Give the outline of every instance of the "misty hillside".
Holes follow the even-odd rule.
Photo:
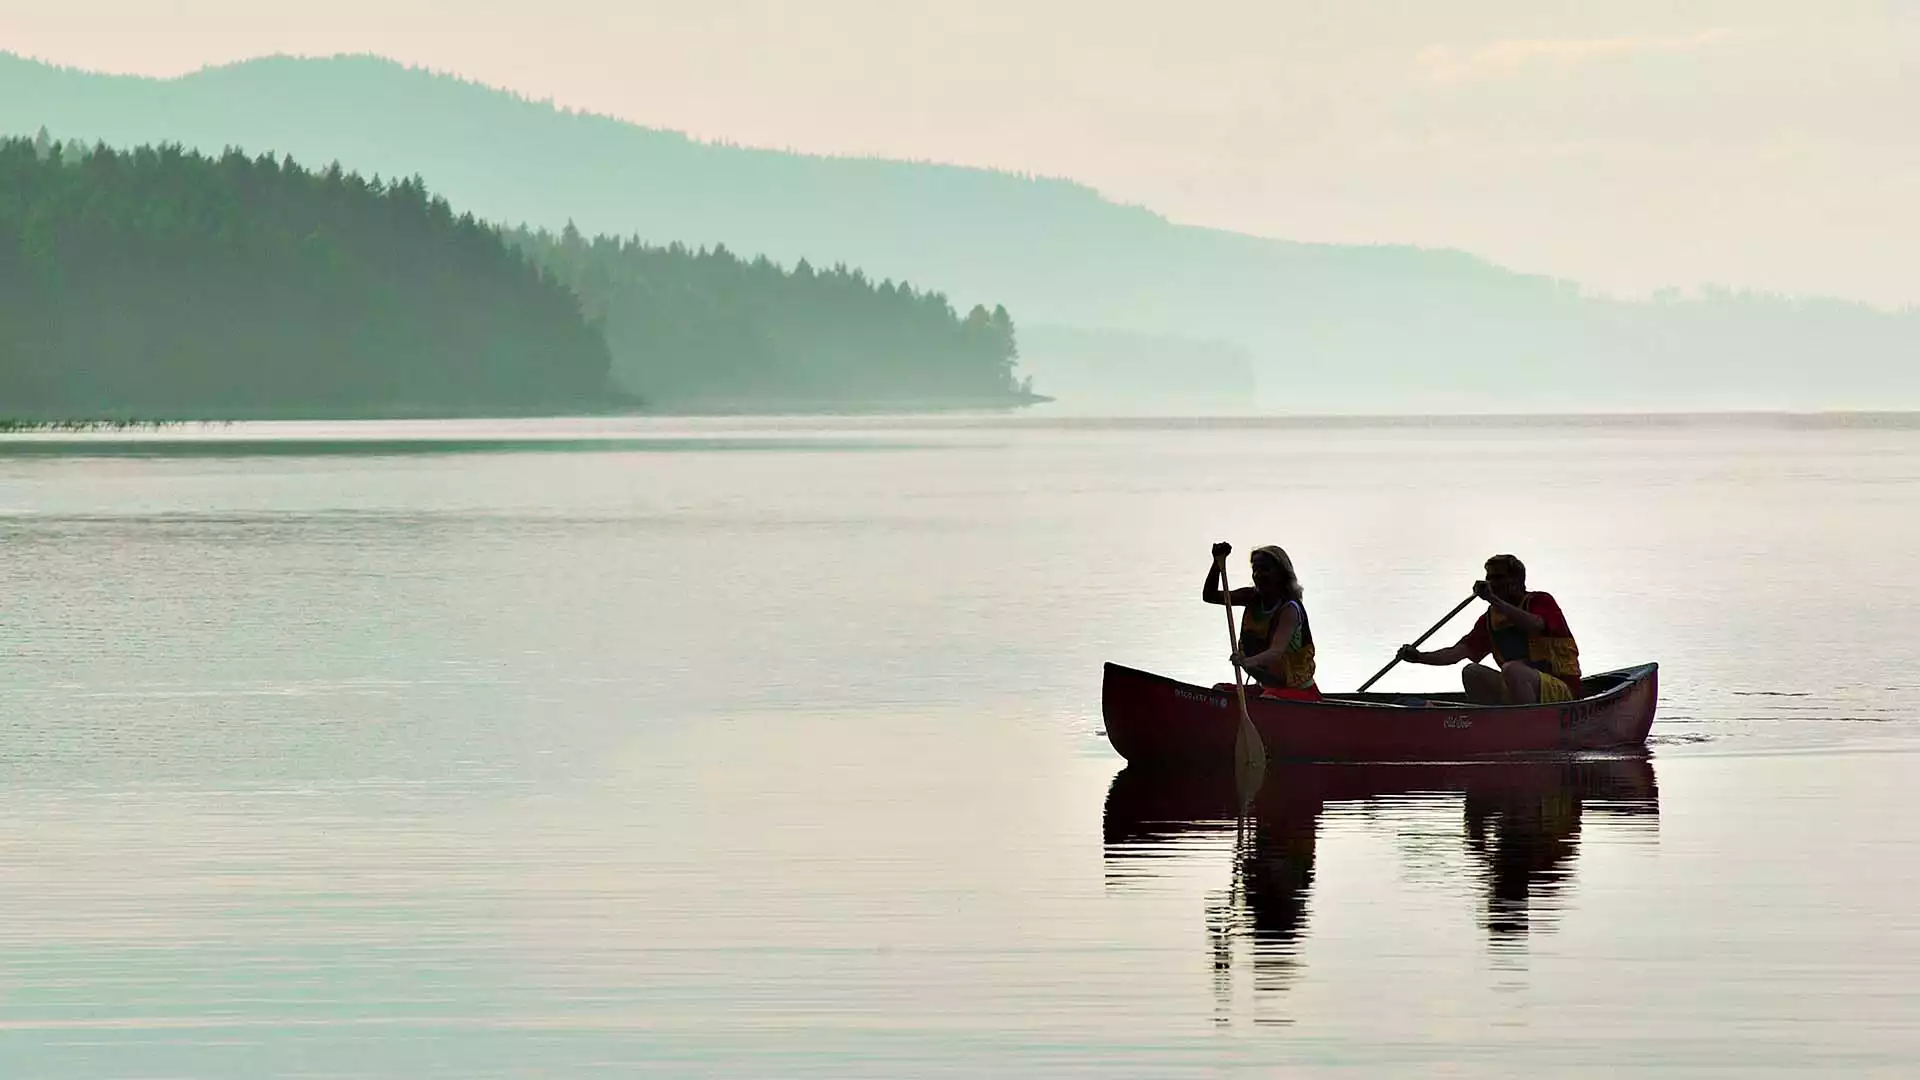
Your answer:
[[[1256,385],[1252,358],[1244,347],[1229,342],[1166,335],[1022,323],[1019,334],[1020,372],[1059,400],[1054,412],[1088,415],[1245,413],[1254,410]]]
[[[71,152],[43,141],[0,139],[0,408],[8,419],[408,416],[600,411],[638,404],[610,388],[608,347],[573,295],[490,226],[460,214],[412,180],[382,186],[336,168],[312,172],[288,161],[230,153],[214,158],[172,147]]]
[[[1007,408],[1039,401],[1014,374],[1019,349],[1007,309],[977,305],[963,317],[942,294],[848,270],[740,259],[727,250],[498,227],[460,213],[417,180],[374,181],[335,166],[313,172],[291,158],[226,151],[216,158],[170,144],[122,150],[41,135],[0,140],[0,418],[16,420],[491,414],[606,411],[648,403],[663,410],[754,410]]]
[[[873,277],[935,282],[964,305],[988,298],[1007,304],[1023,321],[1234,342],[1249,350],[1263,407],[1304,410],[1920,406],[1920,312],[1886,313],[1857,305],[1726,294],[1645,304],[1592,299],[1569,284],[1506,271],[1466,254],[1405,248],[1298,244],[1175,225],[1145,210],[1111,204],[1081,185],[962,168],[820,157],[710,145],[605,118],[567,113],[499,91],[371,58],[264,59],[166,81],[76,73],[0,55],[0,132],[29,133],[44,124],[62,135],[124,144],[173,138],[215,152],[229,143],[389,175],[419,174],[457,204],[487,219],[698,244],[724,243],[742,255],[858,265]]]
[[[710,250],[648,244],[636,238],[586,237],[570,227],[558,233],[512,229],[506,238],[578,297],[583,311],[606,334],[616,382],[669,409],[718,411],[907,408],[1005,408],[1035,401],[1014,373],[1019,352],[1012,318],[1004,307],[976,305],[963,318],[943,294],[891,281],[873,282],[860,271],[836,266],[817,271],[803,259],[790,270],[763,257],[744,260],[722,247]]]

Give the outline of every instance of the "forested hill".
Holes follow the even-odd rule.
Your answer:
[[[1003,307],[959,315],[946,297],[838,266],[823,271],[737,258],[727,251],[520,230],[509,233],[456,211],[413,178],[386,184],[332,166],[316,173],[288,160],[229,151],[216,159],[170,146],[123,151],[60,142],[41,135],[0,142],[0,419],[514,414],[656,407],[678,410],[1004,407],[1039,400],[1013,375],[1018,355],[1012,319]]]
[[[1294,243],[1181,226],[1140,208],[1115,205],[1084,186],[965,168],[814,156],[713,145],[611,119],[573,113],[486,87],[369,57],[261,59],[161,81],[60,69],[0,54],[0,131],[31,132],[44,123],[64,135],[117,143],[176,139],[215,152],[232,143],[388,175],[421,175],[460,206],[490,220],[645,238],[653,244],[724,245],[745,256],[857,266],[873,278],[935,283],[951,295],[1001,301],[1024,323],[1216,340],[1246,352],[1264,408],[1292,411],[1520,410],[1524,409],[1920,406],[1920,311],[1886,312],[1855,304],[1720,292],[1641,303],[1595,298],[1569,283],[1511,272],[1461,252]]]
[[[15,419],[420,415],[600,410],[634,403],[610,390],[608,351],[599,330],[581,315],[576,297],[490,228],[428,193],[417,179],[382,185],[336,167],[315,173],[289,161],[231,152],[216,159],[173,147],[87,150],[13,138],[0,143],[0,415]]]
[[[722,246],[710,250],[649,244],[638,238],[585,238],[570,226],[559,234],[522,229],[509,237],[581,298],[586,314],[606,329],[616,380],[666,407],[742,409],[774,407],[997,407],[1033,400],[1026,386],[1014,376],[1018,353],[1013,322],[1005,308],[976,306],[962,319],[945,295],[890,281],[873,282],[861,271],[840,266],[818,271],[803,259],[790,271],[762,257],[743,261]]]

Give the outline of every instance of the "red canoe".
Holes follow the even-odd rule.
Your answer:
[[[1248,696],[1248,709],[1271,758],[1312,760],[1445,760],[1494,755],[1643,747],[1655,715],[1658,665],[1648,664],[1583,678],[1585,697],[1571,703],[1485,707],[1464,702],[1457,694],[1335,693],[1315,702]],[[1109,663],[1104,674],[1103,711],[1107,734],[1114,748],[1132,764],[1232,762],[1238,716],[1232,692],[1194,685]]]

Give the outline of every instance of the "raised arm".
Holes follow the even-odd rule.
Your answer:
[[[1488,650],[1480,640],[1480,624],[1476,623],[1475,627],[1454,645],[1438,650],[1423,652],[1410,645],[1403,646],[1398,655],[1402,662],[1434,666],[1447,666],[1464,661],[1476,661],[1488,654]]]
[[[1226,599],[1220,588],[1226,557],[1232,553],[1229,543],[1221,542],[1214,545],[1212,551],[1213,559],[1203,586],[1202,596],[1203,602],[1217,605],[1225,603]],[[1257,591],[1250,587],[1243,587],[1232,591],[1231,598],[1234,605],[1244,607],[1255,598]]]
[[[1487,587],[1485,582],[1477,582],[1474,587],[1475,594],[1485,600],[1507,620],[1533,636],[1546,632],[1547,624],[1544,618],[1517,605],[1511,603],[1492,593]]]

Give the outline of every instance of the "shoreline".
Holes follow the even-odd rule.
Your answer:
[[[918,415],[935,416],[972,412],[1010,412],[1055,401],[1050,397],[1034,394],[1013,398],[969,398],[946,401],[722,401],[653,406],[624,402],[603,408],[558,405],[494,411],[463,411],[440,408],[397,408],[389,410],[329,413],[324,411],[248,412],[201,416],[179,415],[158,418],[110,416],[35,419],[0,417],[0,435],[153,431],[190,426],[220,426],[244,423],[324,423],[678,418],[766,416],[770,417]]]
[[[273,437],[232,428],[305,428],[339,425],[449,425],[620,422],[754,423],[801,428],[826,428],[841,420],[862,428],[896,421],[934,428],[1045,429],[1097,431],[1204,430],[1389,430],[1478,431],[1569,428],[1585,430],[1660,431],[1695,429],[1854,430],[1920,430],[1920,410],[1727,410],[1721,411],[1540,413],[1210,414],[1055,414],[1024,412],[1033,404],[967,402],[941,405],[875,402],[803,408],[730,407],[543,411],[455,414],[441,412],[340,415],[265,415],[170,419],[0,420],[0,443],[106,442],[118,438],[152,444],[177,436],[194,442],[223,431],[242,438]]]

